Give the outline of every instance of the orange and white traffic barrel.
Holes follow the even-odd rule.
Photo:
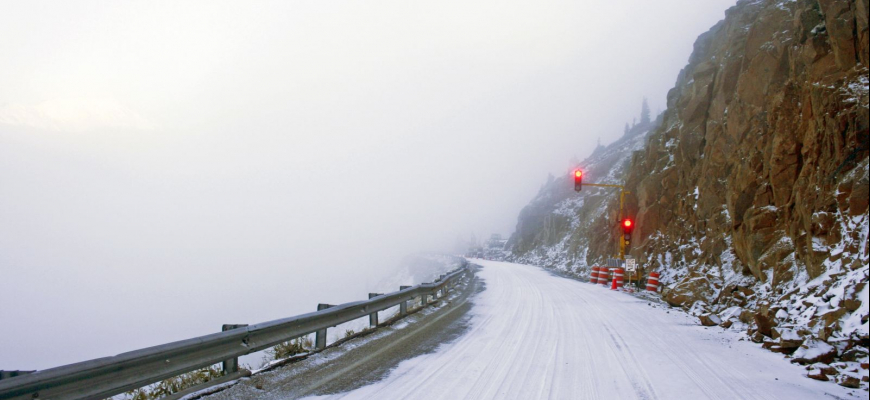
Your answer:
[[[624,287],[624,270],[621,268],[614,268],[613,271],[612,283],[611,290],[618,290]]]
[[[659,280],[660,274],[657,272],[650,272],[647,283],[646,288],[647,291],[657,292],[659,284]]]
[[[609,282],[610,275],[610,271],[608,267],[601,267],[599,271],[599,275],[598,284],[605,286],[607,286]]]
[[[594,266],[593,265],[589,283],[596,284],[598,283],[599,270],[599,267],[597,266]]]

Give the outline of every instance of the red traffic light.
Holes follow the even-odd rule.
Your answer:
[[[633,221],[629,218],[625,218],[622,223],[623,231],[626,237],[630,236],[633,229]]]
[[[626,218],[622,221],[623,235],[624,243],[626,247],[629,247],[631,243],[631,235],[633,228],[633,222],[630,218]]]
[[[575,185],[574,187],[577,192],[581,191],[582,187],[582,170],[578,169],[577,168],[574,172],[574,181]]]

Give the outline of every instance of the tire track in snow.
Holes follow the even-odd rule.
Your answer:
[[[636,367],[638,364],[637,360],[633,355],[631,348],[618,333],[611,331],[607,325],[602,325],[619,351],[613,355],[620,360],[624,371],[629,378],[632,385],[638,398],[646,400],[654,400],[658,398],[656,395],[651,382],[645,370]],[[641,379],[634,378],[636,376]]]

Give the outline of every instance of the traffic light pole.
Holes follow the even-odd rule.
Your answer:
[[[606,184],[595,184],[583,183],[583,186],[603,187],[616,188],[620,190],[620,199],[619,218],[618,216],[619,221],[622,221],[623,217],[624,199],[625,195],[631,192],[625,190],[624,186],[620,185]],[[622,260],[625,260],[625,253],[626,245],[624,235],[620,234],[620,251],[617,257]]]

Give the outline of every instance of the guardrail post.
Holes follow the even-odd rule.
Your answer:
[[[378,312],[376,311],[370,314],[369,315],[370,328],[375,328],[377,327],[379,323],[378,316]],[[368,295],[369,299],[382,295],[384,295],[380,293],[369,293]]]
[[[239,368],[238,357],[234,358],[228,359],[222,362],[222,370],[224,375],[227,375],[231,373],[238,372]],[[246,327],[249,325],[247,324],[222,324],[222,331],[226,331],[239,328]]]
[[[325,328],[320,330],[316,331],[315,338],[315,348],[318,350],[322,350],[326,348],[327,342],[327,328]],[[317,307],[317,312],[328,308],[333,307],[333,305],[321,303]]]
[[[400,316],[404,316],[407,315],[407,309],[408,309],[407,305],[407,301],[402,301],[400,304]],[[399,291],[404,290],[409,288],[412,286],[400,286]]]

